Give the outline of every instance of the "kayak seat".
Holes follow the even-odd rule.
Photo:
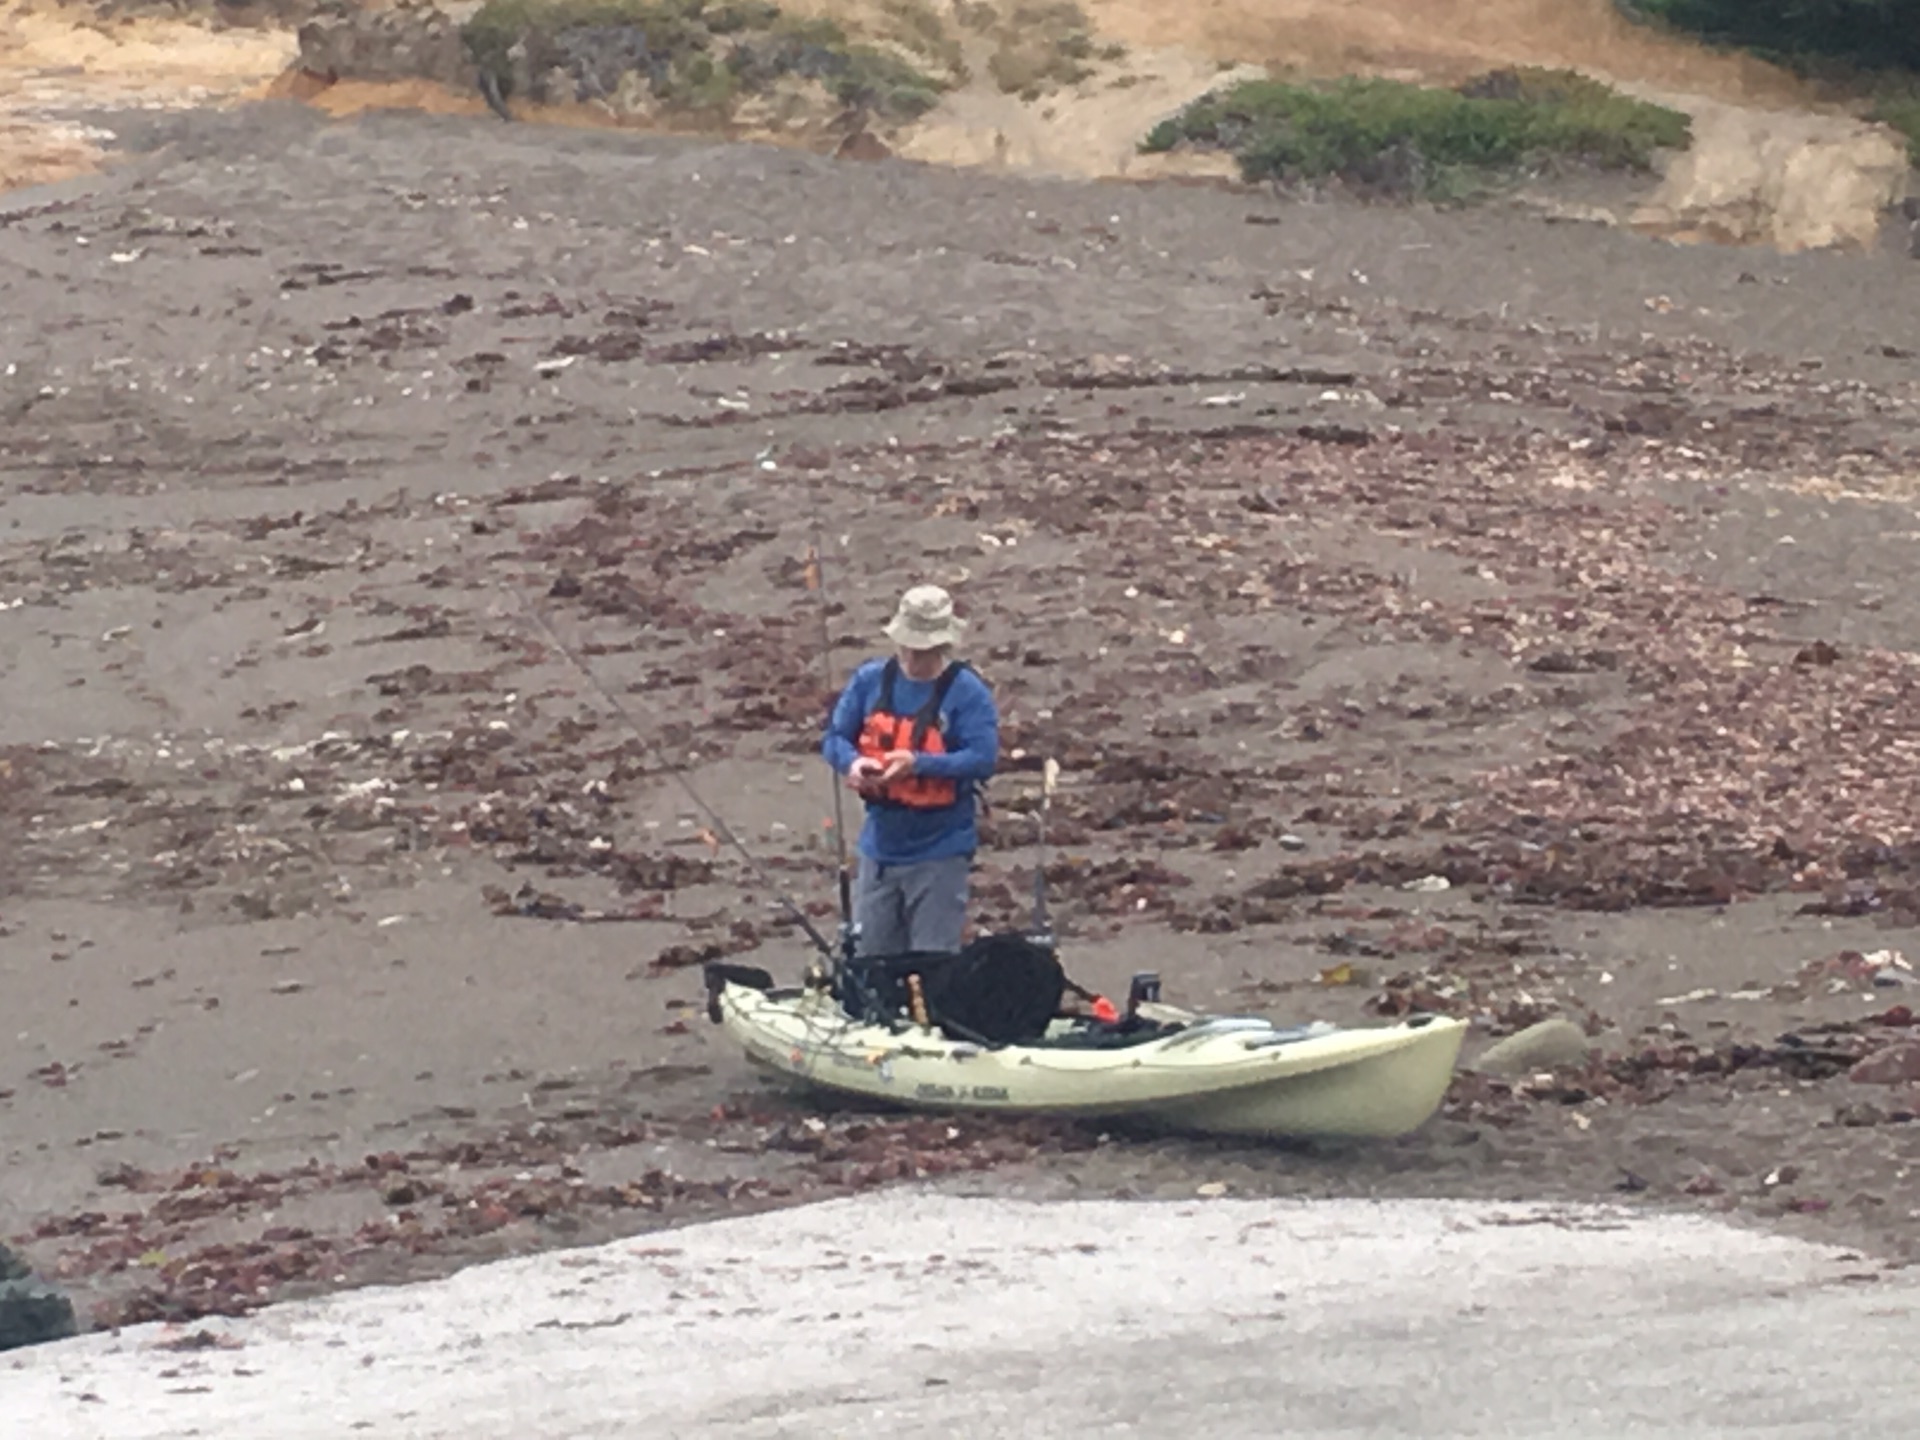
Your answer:
[[[851,993],[840,997],[851,1011],[888,1024],[912,1012],[908,976],[918,975],[929,1022],[952,1038],[991,1046],[1030,1043],[1041,1038],[1059,1011],[1066,988],[1065,972],[1051,951],[1016,932],[979,936],[957,952],[912,952],[889,956],[859,957],[850,964]]]

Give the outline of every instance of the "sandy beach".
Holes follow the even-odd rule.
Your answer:
[[[108,172],[0,199],[0,676],[0,810],[15,839],[0,856],[0,1233],[100,1323],[198,1315],[955,1172],[1012,1196],[1331,1196],[1582,1200],[1719,1216],[1901,1262],[1912,1255],[1914,803],[1911,545],[1920,296],[1905,258],[1687,246],[1526,213],[1299,203],[1232,188],[1047,181],[458,116],[327,117],[277,102],[223,112],[115,116],[124,152]],[[703,1019],[697,961],[724,952],[797,976],[807,946],[662,765],[670,757],[785,888],[832,924],[831,795],[814,746],[829,687],[872,648],[898,590],[923,578],[954,588],[1005,714],[1008,763],[980,865],[978,924],[1019,917],[1036,853],[1022,789],[1044,755],[1064,765],[1050,874],[1073,973],[1109,990],[1152,968],[1179,1002],[1354,1022],[1425,1004],[1477,1018],[1470,1054],[1535,1018],[1571,1016],[1596,1046],[1587,1066],[1502,1082],[1464,1074],[1442,1115],[1406,1142],[1330,1153],[828,1113],[764,1090]],[[625,726],[525,616],[534,603],[638,720]],[[816,538],[827,545],[830,654],[802,573]]]

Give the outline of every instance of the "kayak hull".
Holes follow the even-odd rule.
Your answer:
[[[1394,1138],[1418,1129],[1439,1108],[1451,1081],[1467,1025],[1451,1017],[1421,1017],[1386,1026],[1346,1029],[1323,1025],[1286,1029],[1254,1016],[1192,1016],[1169,1034],[1117,1047],[1045,1043],[987,1048],[909,1024],[896,1028],[851,1020],[825,990],[764,991],[728,982],[715,997],[720,1023],[752,1062],[789,1084],[915,1109],[1072,1117],[1122,1117],[1188,1133],[1267,1138]]]

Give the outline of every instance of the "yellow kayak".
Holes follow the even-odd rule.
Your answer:
[[[826,986],[773,988],[718,975],[710,981],[709,1012],[756,1064],[794,1084],[926,1110],[1132,1117],[1182,1131],[1232,1136],[1392,1138],[1417,1129],[1438,1109],[1448,1088],[1467,1028],[1464,1020],[1426,1015],[1379,1027],[1281,1026],[1254,1016],[1202,1015],[1156,1002],[1135,1007],[1125,1028],[1075,1016],[1058,1017],[1030,1042],[984,1046],[901,1016],[882,1024],[853,1017]]]

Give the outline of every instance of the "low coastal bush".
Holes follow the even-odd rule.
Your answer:
[[[612,95],[627,75],[641,76],[651,93],[665,103],[691,109],[724,109],[740,96],[766,90],[786,76],[813,80],[843,105],[863,107],[889,118],[910,119],[935,105],[946,84],[893,49],[856,40],[832,20],[793,18],[766,0],[488,0],[463,26],[463,39],[477,66],[506,97],[538,86],[553,72],[566,72],[578,92],[591,99]]]
[[[1611,169],[1647,170],[1661,148],[1683,148],[1691,141],[1688,116],[1631,98],[1573,72],[1522,69],[1492,72],[1454,90],[1378,79],[1348,78],[1326,82],[1247,81],[1201,97],[1151,131],[1141,147],[1150,153],[1185,147],[1225,151],[1235,156],[1244,179],[1285,181],[1337,178],[1363,186],[1421,193],[1442,192],[1464,175],[1497,175],[1559,158]]]

